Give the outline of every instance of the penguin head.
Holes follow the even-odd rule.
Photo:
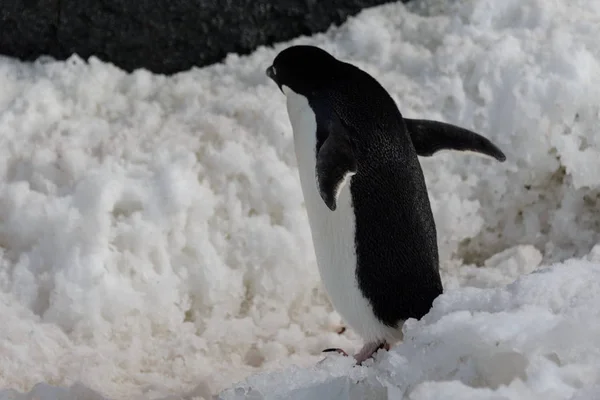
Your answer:
[[[282,87],[286,86],[296,93],[303,95],[307,97],[321,89],[325,88],[329,83],[336,76],[335,71],[339,61],[330,54],[324,50],[314,46],[304,45],[295,45],[287,48],[280,52],[275,58],[271,66],[266,69],[266,75],[276,83],[281,91],[285,93]]]

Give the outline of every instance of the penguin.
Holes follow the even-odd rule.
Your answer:
[[[357,364],[361,364],[382,348],[389,350],[390,346],[403,339],[402,326],[408,318],[420,319],[429,312],[435,299],[444,292],[440,276],[436,229],[425,182],[418,156],[431,156],[441,150],[472,151],[504,162],[506,158],[502,151],[486,138],[472,131],[438,121],[404,118],[390,95],[376,79],[356,66],[338,59],[321,48],[307,45],[294,45],[279,52],[265,72],[286,97],[286,106],[293,133],[294,148],[301,185],[320,277],[332,305],[342,318],[364,341],[363,346],[354,357]],[[324,349],[348,355],[343,349]]]

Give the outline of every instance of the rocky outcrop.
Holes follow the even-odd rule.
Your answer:
[[[1,0],[0,5],[0,53],[24,60],[32,60],[42,55],[49,55],[58,59],[64,59],[75,53],[84,58],[94,55],[129,71],[138,68],[145,68],[154,72],[169,74],[188,69],[193,66],[203,66],[220,61],[229,53],[247,54],[260,45],[266,45],[325,30],[333,24],[337,25],[364,8],[389,2],[385,0],[180,0]]]

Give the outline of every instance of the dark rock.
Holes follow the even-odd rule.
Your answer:
[[[86,59],[92,55],[130,71],[141,67],[157,73],[169,74],[188,69],[193,66],[203,66],[220,61],[229,53],[247,54],[259,46],[325,31],[333,24],[338,25],[364,8],[389,2],[388,0],[152,0],[0,0],[0,53],[24,60],[33,60],[42,55],[49,55],[58,59],[65,59],[75,53]]]

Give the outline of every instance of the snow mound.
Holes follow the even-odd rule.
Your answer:
[[[458,398],[463,399],[548,399],[592,398],[591,394],[600,395],[600,311],[600,261],[569,260],[563,263],[540,268],[508,285],[492,288],[462,288],[450,291],[438,298],[429,314],[420,321],[410,320],[405,327],[405,341],[386,352],[381,351],[364,366],[354,366],[349,358],[335,355],[310,368],[290,367],[278,372],[266,372],[252,376],[243,383],[220,394],[219,399],[269,399],[393,399],[408,398],[415,400]]]
[[[226,390],[256,372],[276,373],[250,379],[281,379],[296,393],[310,393],[314,385],[349,396],[439,396],[444,391],[462,398],[530,398],[555,385],[557,392],[582,397],[594,392],[595,372],[587,369],[597,358],[595,305],[577,298],[596,277],[600,238],[600,136],[597,131],[600,105],[600,3],[587,1],[507,0],[420,0],[406,6],[398,3],[370,9],[329,32],[261,49],[246,57],[231,55],[224,63],[167,77],[139,71],[129,74],[97,59],[41,60],[31,64],[0,57],[0,321],[1,398],[103,396],[112,400],[208,396]],[[508,156],[503,163],[448,151],[422,160],[438,231],[443,278],[447,291],[424,321],[407,323],[407,341],[367,369],[353,369],[343,360],[328,359],[317,368],[323,347],[359,348],[361,342],[352,331],[337,335],[340,320],[321,289],[297,174],[290,128],[283,97],[263,73],[279,50],[296,43],[316,44],[370,72],[388,89],[406,117],[437,119],[474,129],[493,140]],[[257,396],[286,396],[286,386],[256,383]],[[569,331],[576,342],[565,341],[565,321],[578,321],[582,327]],[[552,267],[544,273],[531,273],[541,265]],[[537,295],[526,300],[525,287]]]

